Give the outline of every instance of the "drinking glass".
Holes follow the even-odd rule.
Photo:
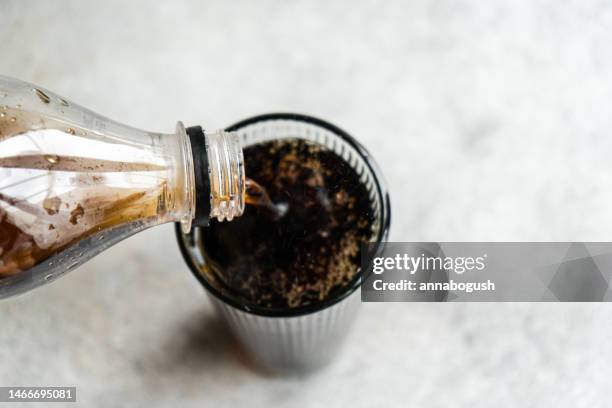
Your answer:
[[[271,310],[221,291],[210,283],[202,271],[207,264],[200,249],[204,245],[201,227],[194,227],[189,234],[184,234],[177,225],[177,235],[180,249],[189,267],[209,294],[216,309],[241,343],[259,363],[276,371],[289,372],[301,372],[308,371],[328,363],[337,353],[357,315],[361,302],[359,290],[365,273],[369,273],[371,259],[361,262],[368,267],[359,270],[352,281],[323,301],[301,307]],[[369,253],[370,258],[380,253],[389,232],[390,220],[390,204],[389,195],[379,169],[365,148],[343,130],[322,120],[304,115],[283,113],[263,115],[247,119],[231,126],[226,130],[237,132],[244,148],[252,145],[280,139],[301,139],[325,146],[344,159],[357,173],[368,192],[373,214],[373,231],[370,242],[375,242],[375,250]]]

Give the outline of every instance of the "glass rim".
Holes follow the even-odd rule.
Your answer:
[[[349,144],[363,160],[373,176],[380,201],[380,227],[375,241],[371,241],[376,247],[372,254],[380,253],[389,234],[391,216],[390,207],[390,197],[380,170],[365,148],[355,139],[342,129],[324,120],[306,115],[294,113],[270,113],[254,116],[237,122],[225,129],[227,132],[236,131],[247,126],[262,122],[281,120],[300,122],[320,127],[329,131]],[[241,302],[217,289],[206,279],[195,264],[188,248],[185,243],[185,237],[193,234],[193,227],[189,234],[183,234],[180,223],[176,223],[176,233],[180,251],[190,270],[207,291],[223,302],[247,313],[267,317],[295,317],[315,313],[338,303],[354,293],[362,284],[364,280],[364,274],[368,273],[373,257],[367,262],[368,266],[364,272],[363,267],[356,276],[333,296],[322,301],[299,307],[288,309],[272,309],[249,302]]]

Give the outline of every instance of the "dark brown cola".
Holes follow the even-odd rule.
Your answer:
[[[354,279],[359,270],[361,243],[371,239],[374,216],[368,192],[357,173],[337,154],[323,146],[296,139],[287,139],[254,145],[244,149],[246,175],[251,181],[247,183],[247,204],[244,214],[230,223],[220,223],[213,220],[209,228],[203,228],[202,250],[207,266],[200,272],[218,289],[240,300],[272,309],[295,308],[325,300]]]

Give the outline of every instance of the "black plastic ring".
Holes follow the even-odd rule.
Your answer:
[[[209,225],[209,220],[211,207],[210,198],[210,190],[209,167],[205,135],[201,126],[193,126],[185,129],[190,141],[193,159],[195,178],[195,217],[192,223],[193,226],[206,227]]]

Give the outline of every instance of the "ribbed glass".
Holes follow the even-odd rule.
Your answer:
[[[186,261],[193,272],[210,294],[215,306],[232,331],[257,362],[276,371],[291,372],[302,372],[318,367],[330,361],[338,351],[357,314],[361,302],[359,290],[364,271],[360,271],[356,278],[334,297],[318,304],[303,308],[289,309],[283,312],[271,311],[253,304],[249,304],[226,293],[222,293],[209,283],[201,272],[205,261],[199,249],[202,241],[202,234],[200,228],[193,228],[190,234],[185,235],[177,228],[179,244]],[[299,138],[323,145],[337,153],[359,174],[361,181],[367,188],[374,216],[372,242],[378,243],[381,248],[388,234],[390,221],[390,205],[388,193],[380,172],[368,153],[360,144],[339,128],[318,119],[296,114],[271,114],[248,119],[227,129],[239,135],[243,147],[274,140],[289,138]]]

